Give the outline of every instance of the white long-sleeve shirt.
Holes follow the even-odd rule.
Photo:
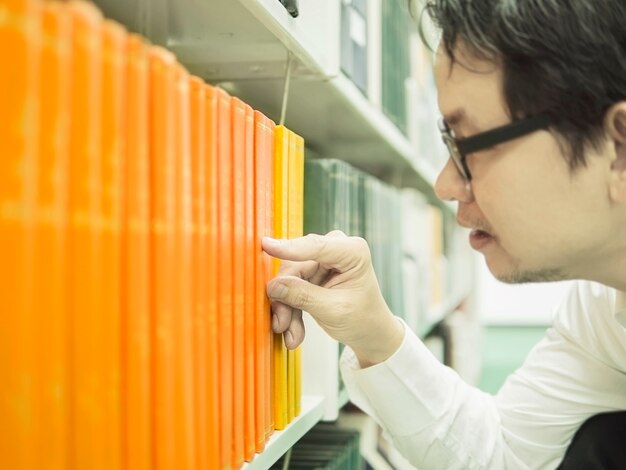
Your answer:
[[[500,470],[533,469],[550,470],[558,466],[575,432],[587,418],[598,413],[626,409],[626,295],[596,283],[578,281],[556,313],[553,324],[542,340],[531,352],[522,367],[510,376],[496,396],[489,395],[463,382],[453,370],[442,365],[406,326],[404,341],[394,355],[384,362],[362,370],[354,353],[348,347],[344,351],[341,362],[342,375],[352,402],[369,414],[384,428],[400,452],[414,465],[421,470],[486,469]]]

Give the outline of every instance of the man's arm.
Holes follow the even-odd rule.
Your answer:
[[[428,351],[417,337],[409,332],[399,350],[387,362],[362,370],[347,350],[342,361],[342,372],[353,401],[377,419],[390,435],[399,450],[419,469],[441,468],[452,469],[516,469],[520,468],[545,469],[556,468],[576,431],[589,416],[602,412],[626,408],[626,366],[609,362],[611,348],[620,348],[620,337],[606,338],[605,345],[599,347],[593,337],[612,328],[608,298],[590,298],[590,293],[575,289],[559,310],[555,323],[541,343],[532,351],[524,365],[510,377],[497,395],[493,397],[465,384],[454,371],[440,364]],[[599,308],[606,312],[589,319],[590,311]],[[624,341],[621,346],[626,348],[626,334],[621,328]]]

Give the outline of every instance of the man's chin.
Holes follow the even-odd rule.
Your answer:
[[[512,270],[507,272],[495,271],[490,268],[490,270],[496,279],[504,283],[511,284],[536,283],[553,282],[561,281],[567,279],[560,270],[556,269],[521,270]]]

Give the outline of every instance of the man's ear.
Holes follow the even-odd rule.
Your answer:
[[[613,143],[615,155],[611,166],[610,189],[610,195],[612,200],[617,203],[626,203],[626,101],[622,101],[616,103],[610,107],[605,116],[605,128],[611,141]]]

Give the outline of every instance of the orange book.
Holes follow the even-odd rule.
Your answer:
[[[103,337],[103,381],[105,423],[104,432],[105,458],[104,467],[112,470],[121,468],[121,316],[120,305],[121,243],[122,177],[124,170],[122,154],[124,148],[126,125],[125,119],[126,99],[126,31],[119,25],[106,19],[103,24],[102,35],[102,114],[101,122],[102,192],[103,229],[101,251],[102,263],[102,329],[99,334]]]
[[[269,390],[270,374],[270,355],[271,321],[268,301],[266,293],[267,271],[267,265],[270,260],[268,255],[263,252],[261,244],[262,236],[273,236],[273,227],[268,223],[269,213],[268,206],[269,194],[272,189],[270,184],[273,171],[272,163],[274,152],[274,123],[260,112],[255,110],[254,114],[255,126],[254,132],[255,206],[254,265],[255,299],[255,353],[254,357],[255,399],[255,450],[260,453],[264,448],[270,422],[268,404],[270,400]]]
[[[244,460],[249,461],[254,457],[256,444],[255,437],[255,357],[257,353],[255,346],[256,317],[255,312],[255,197],[254,138],[254,111],[250,106],[246,106],[244,133],[245,140],[244,155],[244,201],[245,219],[244,226],[245,230],[244,249],[245,257],[244,268],[245,272],[244,321]]]
[[[175,401],[176,397],[176,353],[174,349],[176,342],[176,292],[173,285],[176,281],[171,276],[177,270],[176,255],[176,199],[176,155],[176,64],[174,55],[159,46],[152,46],[149,51],[150,73],[149,133],[151,215],[150,264],[152,269],[150,275],[150,300],[152,311],[151,325],[152,331],[151,341],[152,351],[153,446],[154,468],[158,470],[177,468],[182,452],[178,445],[179,441],[175,436],[177,422]]]
[[[36,453],[37,461],[35,468],[46,468],[52,470],[65,470],[68,464],[69,426],[68,420],[69,406],[68,398],[69,374],[67,363],[68,358],[67,277],[67,201],[69,158],[69,112],[71,83],[69,46],[70,42],[69,18],[60,3],[44,3],[42,23],[43,36],[40,67],[45,80],[39,81],[39,139],[37,164],[37,187],[34,265],[35,286],[34,307],[39,330],[37,334],[39,362],[41,377],[37,410],[40,414],[41,439]]]
[[[294,168],[290,167],[292,190],[293,190],[292,197],[290,201],[290,210],[291,214],[290,223],[290,230],[293,238],[303,237],[304,231],[304,164],[305,160],[304,153],[304,140],[301,136],[294,134],[295,138],[295,154],[291,162]],[[299,416],[301,409],[301,380],[302,350],[300,345],[294,352],[295,359],[294,382],[294,410],[295,416]]]
[[[193,231],[191,165],[191,138],[189,73],[179,64],[176,68],[176,150],[175,154],[176,186],[175,196],[176,206],[176,277],[174,281],[177,295],[176,309],[174,313],[176,368],[175,385],[176,389],[176,440],[181,452],[176,468],[181,470],[195,468],[193,372],[193,318],[192,299],[194,282],[192,257],[193,253]]]
[[[275,238],[288,238],[288,213],[289,191],[288,181],[289,173],[289,130],[283,126],[276,126],[275,135],[274,208],[274,216]],[[282,334],[273,334],[273,384],[274,422],[275,429],[283,429],[289,422],[288,410],[289,400],[287,377],[288,373],[288,355]],[[278,274],[279,260],[275,260],[274,275]]]
[[[194,438],[197,444],[195,449],[194,468],[201,470],[208,469],[207,438],[207,370],[207,305],[208,301],[207,272],[210,262],[207,253],[206,166],[206,128],[205,117],[206,113],[205,84],[199,77],[191,76],[189,80],[190,96],[191,169],[192,185],[191,207],[192,211],[193,245],[193,302],[192,306],[193,324],[193,347],[194,417]]]
[[[297,212],[300,210],[297,199],[298,189],[297,185],[298,167],[296,159],[296,134],[289,130],[288,135],[289,148],[288,151],[288,166],[287,189],[288,195],[287,214],[287,231],[288,229],[287,238],[295,238],[298,231],[296,226],[297,222]],[[287,380],[288,396],[287,401],[288,405],[287,410],[288,422],[291,422],[295,416],[295,410],[296,388],[295,380],[296,372],[296,351],[290,348],[287,352]]]
[[[25,470],[37,467],[36,452],[39,446],[39,414],[36,406],[38,378],[35,337],[37,320],[34,316],[32,298],[33,279],[32,268],[34,264],[32,243],[36,179],[35,166],[37,155],[38,129],[37,100],[39,92],[39,52],[41,36],[39,2],[23,0],[3,1],[0,19],[0,60],[5,70],[0,76],[0,150],[3,166],[0,176],[0,257],[2,261],[0,272],[0,363],[0,414],[0,442],[4,443],[0,455],[0,468]]]
[[[72,20],[72,66],[73,88],[71,114],[69,212],[69,270],[71,357],[71,415],[72,447],[71,468],[107,468],[107,452],[106,437],[107,419],[105,382],[106,344],[108,340],[103,334],[106,322],[103,306],[103,258],[101,120],[102,67],[101,34],[102,21],[100,12],[89,2],[73,1],[67,4]]]
[[[244,460],[244,426],[245,352],[245,342],[246,338],[244,320],[245,310],[245,267],[247,261],[245,247],[245,169],[245,144],[246,104],[234,96],[231,100],[232,132],[232,159],[233,171],[232,175],[233,183],[232,193],[233,197],[233,233],[233,320],[231,334],[233,338],[233,426],[232,467],[239,468]]]
[[[128,35],[126,47],[127,53],[126,76],[127,89],[126,110],[126,138],[124,148],[124,162],[125,174],[123,195],[124,201],[124,215],[122,229],[122,303],[122,411],[123,415],[122,436],[122,449],[124,469],[148,470],[152,468],[152,419],[150,311],[150,187],[148,109],[149,90],[148,47],[138,35]]]
[[[170,282],[176,293],[176,307],[173,313],[174,341],[172,350],[174,358],[175,399],[174,404],[175,434],[177,453],[176,469],[184,470],[193,468],[195,451],[194,428],[193,366],[192,303],[193,282],[192,265],[193,234],[192,229],[192,190],[191,171],[190,104],[189,73],[180,65],[176,66],[175,155],[175,166],[176,180],[174,193],[176,217],[175,233],[176,249],[174,277]]]
[[[222,379],[219,374],[218,345],[218,315],[219,311],[218,300],[217,279],[221,270],[216,261],[219,255],[218,230],[219,219],[218,214],[218,125],[217,118],[218,92],[211,86],[205,84],[205,190],[206,252],[207,263],[205,266],[207,279],[204,285],[207,297],[206,368],[206,438],[205,443],[207,462],[207,469],[220,469],[220,438],[224,438],[220,425],[219,388]]]
[[[267,442],[273,433],[275,428],[274,411],[274,383],[273,378],[274,367],[273,363],[274,349],[274,335],[271,326],[271,306],[269,298],[265,293],[264,297],[265,303],[264,311],[266,311],[269,317],[267,322],[263,324],[266,344],[265,357],[267,380],[265,385],[266,395],[266,405],[265,409],[266,425],[266,430],[265,437]],[[268,163],[266,167],[267,171],[265,177],[266,190],[265,197],[265,233],[267,236],[276,237],[275,216],[275,180],[276,170],[275,151],[276,141],[275,130],[276,126],[272,121],[268,119],[268,123],[271,130],[271,137],[269,146],[272,151],[266,157]],[[265,286],[275,276],[275,266],[274,259],[265,253],[263,255],[264,275],[265,277],[264,282]]]
[[[231,98],[223,89],[215,88],[217,103],[217,131],[218,207],[218,255],[216,261],[219,268],[218,283],[218,323],[219,371],[220,433],[220,469],[230,469],[233,463],[234,437],[234,393],[233,386],[234,382],[233,327],[234,290],[233,281],[233,181],[231,105]]]

